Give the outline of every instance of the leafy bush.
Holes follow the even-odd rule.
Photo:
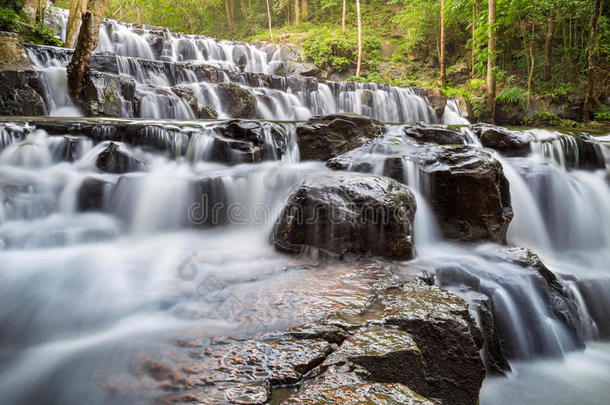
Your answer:
[[[495,100],[500,103],[505,104],[523,104],[528,94],[528,93],[524,88],[516,87],[507,87],[501,90],[499,94],[496,96]]]
[[[0,7],[0,30],[7,31],[15,31],[17,28],[18,15],[12,9],[8,8]]]
[[[356,62],[357,58],[357,37],[352,33],[343,33],[327,28],[319,28],[309,32],[302,46],[305,57],[310,60],[319,67],[323,68],[330,67],[338,71],[343,71]],[[378,61],[378,52],[381,47],[381,43],[377,38],[371,37],[363,37],[363,53],[365,57],[362,62],[368,66]]]
[[[600,110],[595,113],[594,116],[595,120],[599,121],[603,121],[610,122],[610,106],[604,105],[603,105]]]
[[[331,67],[336,70],[341,71],[345,70],[351,63],[353,59],[353,53],[354,45],[347,36],[339,34],[328,29],[324,29],[311,30],[303,44],[303,51],[306,58],[310,59],[313,63],[322,68]]]

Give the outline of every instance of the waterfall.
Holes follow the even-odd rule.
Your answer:
[[[0,395],[7,404],[107,402],[126,404],[166,399],[167,391],[143,377],[136,357],[177,356],[175,343],[198,346],[225,336],[247,337],[288,328],[317,316],[318,302],[309,297],[324,282],[336,294],[323,303],[332,309],[350,291],[359,288],[352,273],[343,274],[339,285],[313,259],[288,257],[271,248],[268,237],[289,196],[308,175],[332,172],[323,162],[301,161],[296,129],[310,116],[349,111],[390,123],[381,138],[347,153],[351,163],[344,169],[389,176],[409,186],[416,198],[414,261],[392,263],[397,277],[421,276],[466,299],[484,334],[494,332],[511,369],[504,383],[489,377],[482,394],[482,405],[513,403],[518,395],[534,395],[542,387],[552,387],[552,401],[532,401],[544,405],[574,402],[573,390],[599,404],[606,400],[610,347],[599,341],[610,339],[610,198],[608,138],[538,129],[524,130],[533,141],[521,156],[504,156],[483,146],[474,126],[455,129],[460,138],[440,145],[408,137],[409,122],[467,125],[458,101],[450,99],[439,118],[421,90],[372,83],[320,82],[314,78],[277,76],[284,67],[276,48],[171,33],[166,30],[105,20],[91,64],[123,92],[119,95],[133,108],[120,108],[118,118],[0,118],[0,354]],[[513,216],[505,242],[456,242],[443,235],[443,225],[433,197],[435,182],[427,169],[442,164],[438,150],[461,151],[467,156],[456,171],[467,170],[482,156],[508,179]],[[38,71],[48,116],[88,115],[71,103],[63,76],[72,51],[55,47],[27,46]],[[226,85],[239,85],[257,100],[250,119],[236,120],[223,95]],[[59,35],[65,35],[66,12],[54,10],[52,21]],[[218,295],[232,297],[234,307],[218,313]],[[486,310],[493,317],[493,332],[480,323]],[[200,119],[203,106],[217,111],[218,118]],[[575,366],[567,374],[577,382],[559,379],[557,369]],[[116,388],[115,379],[139,389],[127,392]],[[245,326],[236,321],[239,317],[256,318],[255,326]],[[195,255],[200,261],[182,272]],[[490,352],[484,346],[481,355],[489,360]],[[539,386],[523,383],[531,377]]]
[[[136,91],[133,97],[135,107],[130,116],[160,119],[198,119],[198,113],[189,101],[189,93],[196,97],[199,107],[208,107],[216,111],[221,119],[233,116],[222,101],[218,83],[236,83],[256,97],[256,110],[253,117],[272,120],[305,120],[314,115],[348,112],[369,116],[384,122],[419,122],[457,124],[468,124],[456,102],[450,98],[442,116],[437,116],[420,89],[398,87],[372,83],[344,82],[319,82],[314,78],[273,76],[286,68],[279,58],[279,48],[274,45],[262,47],[251,44],[216,40],[202,36],[175,34],[164,29],[124,23],[104,18],[100,32],[99,44],[91,62],[96,71],[124,76],[134,81]],[[83,114],[74,107],[68,96],[65,69],[71,57],[71,50],[50,47],[28,46],[28,51],[38,70],[42,72],[41,81],[50,116],[74,116]],[[67,10],[54,9],[50,16],[51,26],[57,28],[58,35],[64,35],[67,18]]]

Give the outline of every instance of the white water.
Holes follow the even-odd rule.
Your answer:
[[[170,350],[164,342],[180,339],[259,333],[300,323],[305,308],[319,308],[295,293],[301,289],[306,297],[321,289],[322,278],[304,283],[310,271],[285,270],[293,259],[276,253],[267,242],[271,226],[288,195],[308,173],[328,170],[320,163],[300,162],[291,124],[284,124],[288,148],[280,155],[267,154],[269,162],[229,166],[209,161],[213,124],[165,122],[140,135],[164,150],[123,144],[119,147],[147,163],[149,171],[122,175],[100,173],[95,166],[98,154],[108,146],[70,135],[53,136],[16,125],[3,125],[0,131],[0,285],[0,396],[6,404],[135,403],[161,394],[136,373],[139,358]],[[480,399],[483,405],[510,403],[548,405],[579,403],[601,404],[610,396],[607,345],[596,342],[608,328],[607,309],[610,305],[610,192],[606,171],[569,170],[566,150],[576,147],[553,132],[532,130],[537,140],[529,157],[500,159],[510,185],[515,216],[508,231],[508,243],[533,248],[574,294],[588,346],[583,352],[576,348],[577,340],[549,306],[538,279],[527,269],[492,258],[497,246],[489,244],[463,245],[444,241],[426,200],[429,187],[415,160],[403,158],[402,180],[414,190],[417,199],[416,232],[417,259],[409,265],[436,273],[438,283],[466,297],[474,290],[489,295],[498,309],[498,321],[507,333],[513,371],[504,379],[487,379]],[[257,92],[259,117],[304,119],[313,114],[346,111],[363,112],[387,121],[435,121],[428,104],[412,90],[351,83],[318,84],[317,91],[294,93],[285,79],[276,88],[254,85],[238,74],[235,80]],[[163,70],[147,69],[138,57],[151,58],[150,33],[108,21],[108,35],[99,45],[123,54],[119,69],[137,82],[139,95],[151,94],[146,115],[191,118],[189,107],[179,103],[166,111],[156,89],[175,87],[179,78]],[[180,61],[191,58],[212,63],[237,73],[236,61],[224,52],[232,46],[198,38],[170,36],[158,60]],[[88,178],[106,180],[102,212],[79,212],[76,207],[81,184]],[[213,83],[198,82],[193,70],[180,76],[180,82],[199,90],[196,97],[223,112]],[[50,114],[65,114],[68,106],[62,81],[49,76]],[[231,208],[230,223],[199,222],[198,209],[212,203]],[[41,71],[62,73],[67,60],[35,51]],[[385,138],[397,148],[413,149],[422,147],[401,134],[400,125],[389,129]],[[359,157],[383,175],[385,155],[373,152]],[[105,385],[116,380],[131,382],[140,389],[110,394]],[[451,103],[442,120],[461,124],[456,103]],[[473,133],[464,128],[464,144],[481,147]],[[251,66],[246,68],[257,71],[257,58],[250,55]],[[349,289],[339,291],[338,302]],[[221,209],[221,219],[230,211]]]
[[[279,293],[300,283],[296,273],[287,273],[288,280],[278,281],[288,258],[273,251],[266,238],[287,196],[308,173],[327,170],[321,163],[299,163],[293,125],[283,124],[287,147],[282,155],[269,152],[267,163],[228,166],[208,161],[215,123],[158,123],[144,134],[150,145],[164,145],[165,153],[142,147],[119,144],[121,150],[128,151],[148,165],[148,171],[123,175],[100,173],[95,166],[97,155],[107,147],[76,136],[52,136],[13,124],[3,126],[0,177],[3,203],[0,207],[1,271],[0,276],[0,318],[6,326],[0,336],[3,343],[0,353],[0,392],[7,403],[26,403],[46,398],[48,403],[71,403],[84,397],[100,403],[105,391],[87,377],[98,371],[105,375],[133,367],[135,345],[151,350],[167,337],[194,334],[199,337],[249,332],[238,320],[250,290],[245,280],[264,278],[266,283],[280,283]],[[511,187],[515,219],[509,229],[509,241],[535,248],[556,273],[585,280],[608,280],[608,257],[610,194],[604,172],[567,171],[534,155],[529,158],[502,159]],[[492,259],[495,245],[481,245],[475,249],[443,241],[426,199],[428,185],[416,162],[403,158],[403,179],[415,191],[419,208],[416,215],[416,244],[418,256],[413,265],[436,273],[438,282],[461,294],[474,287],[468,280],[482,280],[476,289],[489,295],[504,315],[498,321],[513,334],[510,341],[512,356],[530,363],[513,363],[515,370],[537,368],[541,357],[565,358],[567,368],[575,350],[575,339],[549,308],[538,281],[527,269]],[[605,290],[592,290],[590,284],[566,281],[577,296],[588,339],[597,337],[598,306],[610,303]],[[192,194],[193,186],[202,178],[210,179],[202,206],[218,202],[235,207],[230,222],[218,226],[186,216],[199,199]],[[86,177],[109,180],[103,212],[79,212],[76,208],[80,185]],[[297,323],[298,306],[285,306],[280,314],[269,315],[272,306],[261,291],[255,314],[265,329]],[[406,148],[422,147],[402,135],[398,126],[389,129],[385,138]],[[496,392],[520,384],[522,373],[512,373],[505,386],[492,379],[484,389]],[[219,294],[239,297],[224,313],[205,297]],[[197,283],[180,273],[182,265],[196,251]],[[361,156],[368,162],[378,162],[373,172],[383,174],[383,160],[373,154]],[[66,162],[66,146],[70,140],[71,158]],[[483,395],[484,404],[494,404],[489,395]],[[270,133],[266,133],[267,145],[274,144]],[[121,397],[118,402],[129,403],[131,399]]]
[[[268,76],[272,84],[251,73],[275,74],[283,65],[275,45],[270,45],[271,49],[263,49],[251,44],[222,41],[200,36],[172,34],[166,30],[142,28],[112,20],[103,20],[97,52],[110,52],[115,55],[119,73],[134,79],[140,106],[137,116],[143,118],[172,119],[192,119],[198,115],[174,88],[180,86],[193,92],[201,108],[206,106],[218,112],[220,118],[232,117],[219,98],[218,82],[232,82],[244,87],[254,94],[257,101],[256,118],[275,120],[304,120],[312,116],[341,112],[351,112],[373,117],[383,122],[441,122],[449,124],[467,124],[455,100],[449,100],[442,117],[437,117],[423,95],[416,90],[371,83],[337,82],[318,83],[315,78]],[[49,47],[29,47],[29,54],[40,72],[50,116],[75,116],[79,114],[68,97],[65,68],[71,56],[65,50]],[[50,19],[54,26],[61,27],[60,35],[64,35],[67,10],[54,9]],[[217,67],[214,80],[202,76],[202,67]]]

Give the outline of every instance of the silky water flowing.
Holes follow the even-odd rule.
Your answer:
[[[0,397],[5,404],[147,403],[169,395],[146,372],[164,373],[153,361],[188,356],[191,342],[262,334],[308,322],[338,306],[363,299],[358,293],[364,273],[352,272],[350,265],[325,267],[312,259],[294,258],[278,252],[269,244],[269,235],[290,194],[311,174],[332,172],[323,162],[301,161],[296,129],[312,116],[346,112],[364,115],[388,124],[375,145],[351,151],[348,170],[391,176],[410,187],[416,197],[415,236],[416,257],[403,265],[432,275],[436,284],[466,299],[476,320],[476,303],[488,299],[509,365],[501,377],[489,372],[481,391],[480,404],[603,404],[610,398],[610,347],[602,341],[610,336],[610,195],[607,139],[588,139],[601,159],[593,169],[583,160],[582,145],[560,132],[532,129],[520,133],[531,140],[529,152],[513,158],[483,147],[478,137],[467,126],[457,130],[464,148],[498,161],[509,184],[513,216],[506,235],[507,245],[532,249],[556,276],[570,302],[563,303],[527,269],[516,263],[496,259],[500,245],[491,242],[457,243],[444,236],[433,206],[434,194],[424,164],[416,157],[430,147],[403,134],[411,122],[468,125],[456,100],[449,100],[440,118],[419,90],[367,83],[302,81],[274,75],[285,67],[277,49],[168,32],[104,20],[96,55],[116,59],[116,74],[133,82],[138,108],[122,103],[120,119],[76,118],[87,114],[69,98],[65,73],[70,50],[32,45],[27,49],[36,66],[48,118],[1,120],[0,131]],[[237,84],[255,96],[257,105],[250,117],[258,142],[256,152],[225,146],[224,129],[233,115],[223,101],[223,84]],[[188,89],[198,102],[218,112],[217,120],[200,121],[192,104],[176,88]],[[400,160],[400,172],[387,172],[388,144]],[[65,26],[66,12],[57,12],[58,25]],[[201,74],[202,67],[214,72],[215,80]]]

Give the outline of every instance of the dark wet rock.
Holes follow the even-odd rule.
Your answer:
[[[514,131],[488,124],[476,124],[469,127],[479,139],[484,147],[488,147],[508,156],[527,156],[530,152],[530,143],[534,138],[518,131]]]
[[[98,211],[103,209],[108,194],[112,189],[112,183],[101,179],[93,178],[87,178],[82,183],[79,189],[77,197],[77,207],[79,211]]]
[[[302,92],[306,93],[318,90],[318,83],[317,79],[312,77],[298,76],[291,76],[286,79],[286,83],[287,87],[295,93]]]
[[[94,71],[102,72],[119,75],[119,71],[118,60],[115,54],[111,52],[96,52],[91,55],[90,62],[90,69]]]
[[[405,160],[412,162],[421,176],[421,186],[445,236],[451,239],[468,241],[487,240],[503,242],[513,214],[510,197],[509,184],[503,173],[502,164],[490,154],[471,146],[462,146],[456,147],[433,145],[418,147],[400,145],[396,146],[386,142],[377,142],[372,145],[361,148],[328,161],[326,165],[335,170],[349,170],[369,173],[373,169],[370,154],[374,153],[384,160],[384,174],[405,183]]]
[[[219,96],[223,105],[227,107],[227,112],[231,117],[240,118],[250,118],[255,115],[256,107],[256,98],[250,91],[236,84],[230,83],[220,83],[218,86]]]
[[[91,71],[86,75],[83,87],[82,99],[84,106],[88,114],[93,116],[126,117],[133,116],[133,107],[131,101],[135,94],[135,83],[132,78],[108,73]]]
[[[466,301],[443,289],[416,282],[401,283],[388,281],[379,286],[377,296],[369,301],[369,306],[359,314],[338,313],[326,319],[326,323],[350,329],[359,328],[371,325],[397,328],[411,335],[422,355],[424,370],[429,398],[437,400],[443,404],[458,405],[477,404],[479,391],[485,375],[485,369],[478,353],[484,342],[479,330],[470,316]]]
[[[470,241],[480,240],[505,241],[508,226],[513,216],[510,197],[509,184],[503,173],[502,165],[489,154],[476,148],[463,146],[457,148],[441,147],[425,155],[422,169],[428,178],[430,190],[429,201],[441,225],[442,230],[447,238]]]
[[[456,130],[448,129],[447,127],[438,125],[417,124],[415,125],[405,126],[404,130],[404,134],[422,143],[434,143],[442,145],[457,145],[464,144],[464,138],[462,134]]]
[[[360,377],[351,366],[332,366],[323,374],[303,387],[295,396],[289,398],[281,403],[288,404],[313,405],[356,404],[381,404],[388,405],[392,404],[425,405],[433,405],[433,402],[422,397],[402,384],[396,383],[384,383],[367,381]]]
[[[291,196],[272,232],[271,241],[278,250],[291,253],[301,253],[314,249],[327,256],[342,257],[352,255],[372,255],[404,260],[409,259],[413,256],[413,221],[416,207],[413,195],[406,187],[391,179],[377,176],[351,173],[332,173],[309,176]]]
[[[440,117],[443,115],[447,100],[447,99],[443,94],[441,90],[436,88],[426,88],[425,91],[426,96],[430,104],[434,110],[438,117]]]
[[[499,249],[495,252],[495,257],[502,260],[524,267],[529,267],[535,270],[550,285],[561,288],[560,284],[555,274],[543,263],[538,255],[530,249],[518,247],[507,247]]]
[[[305,124],[297,127],[297,138],[300,150],[302,160],[327,160],[366,144],[379,137],[383,131],[383,125],[376,120],[355,114],[344,113],[325,116],[318,116],[310,118]]]
[[[493,306],[490,298],[486,295],[472,292],[469,296],[470,311],[474,313],[473,317],[477,319],[478,325],[483,337],[482,357],[487,373],[491,375],[505,375],[505,372],[512,370],[502,347],[501,332],[494,318],[493,310]]]
[[[370,327],[358,331],[352,335],[325,361],[325,365],[341,364],[346,362],[350,362],[359,366],[367,371],[366,379],[383,383],[400,383],[407,386],[422,396],[428,396],[428,385],[425,374],[422,354],[411,335],[403,331],[391,328]]]
[[[603,152],[600,143],[591,136],[584,133],[573,133],[569,135],[564,135],[560,137],[560,141],[564,150],[566,167],[570,168],[591,170],[606,169],[606,164]]]
[[[496,254],[497,258],[532,270],[540,277],[544,280],[544,284],[540,282],[538,289],[543,291],[543,295],[548,306],[557,318],[566,326],[574,341],[577,347],[584,348],[584,342],[583,329],[581,323],[581,318],[578,307],[571,293],[566,285],[543,263],[538,255],[529,249],[514,247],[499,249]]]
[[[451,405],[476,404],[478,400],[478,394],[485,374],[483,365],[479,355],[479,350],[482,344],[478,329],[468,313],[468,307],[465,301],[446,291],[438,288],[411,284],[407,284],[399,290],[390,289],[384,293],[379,302],[382,308],[382,319],[385,324],[396,326],[412,335],[423,356],[430,398],[440,398],[443,404]]]
[[[41,96],[40,85],[37,72],[33,71],[7,71],[0,71],[0,115],[17,116],[35,116],[44,115],[46,111],[44,100]]]
[[[61,141],[53,151],[53,155],[54,159],[61,161],[73,162],[80,158],[83,146],[86,142],[86,138],[79,136],[62,136]]]
[[[147,170],[149,168],[146,164],[127,152],[120,150],[118,145],[112,141],[107,148],[99,154],[96,163],[97,168],[102,171],[110,173],[119,174],[135,171]]]
[[[610,280],[606,277],[594,277],[589,279],[577,280],[574,282],[585,303],[590,319],[585,321],[589,324],[587,329],[590,331],[588,338],[605,339],[610,339],[610,293]]]
[[[263,160],[274,159],[280,157],[287,147],[287,140],[285,134],[280,131],[278,127],[266,122],[257,121],[231,120],[219,124],[216,130],[218,137],[214,139],[213,145],[210,154],[210,159],[214,161],[231,164],[240,163],[255,163]]]
[[[158,403],[164,404],[171,403],[184,403],[206,405],[225,405],[229,404],[244,405],[262,405],[268,403],[271,398],[270,390],[267,384],[256,382],[255,383],[239,384],[214,385],[200,388],[188,393],[168,396],[159,399]],[[169,389],[171,384],[166,387]]]

